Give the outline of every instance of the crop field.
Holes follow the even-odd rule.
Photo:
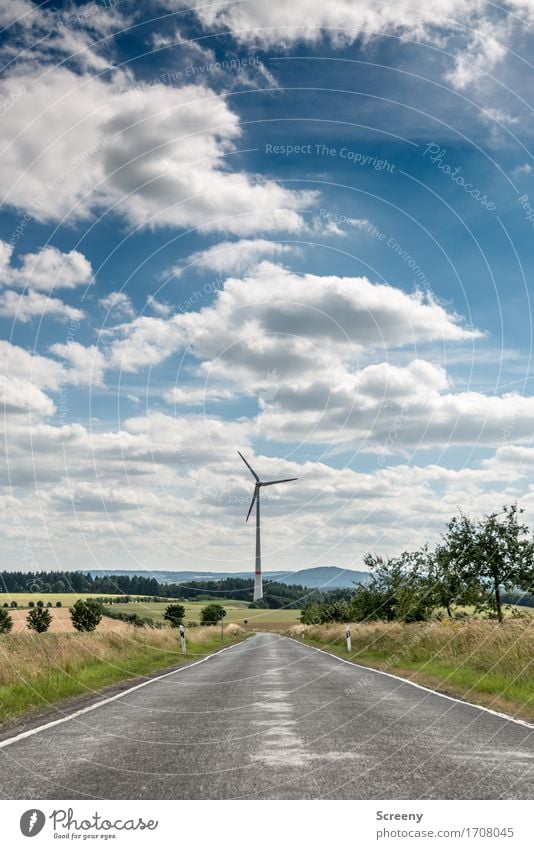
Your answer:
[[[242,625],[247,619],[249,628],[274,630],[279,627],[283,628],[299,622],[301,610],[284,609],[248,609],[245,603],[232,600],[222,600],[218,603],[223,605],[227,613],[225,622]],[[168,603],[159,603],[131,602],[124,604],[113,604],[113,610],[128,613],[136,613],[143,617],[149,617],[157,621],[163,621],[163,615]],[[213,602],[209,601],[197,602],[183,602],[186,611],[184,619],[185,625],[189,622],[199,623],[202,608]]]
[[[53,608],[49,611],[52,617],[52,621],[49,628],[49,632],[54,633],[76,633],[70,618],[70,610],[67,606],[61,608]],[[114,620],[104,616],[97,628],[99,633],[117,633],[126,632],[130,626],[126,623],[120,620]],[[13,621],[13,626],[11,634],[19,634],[24,632],[28,632],[26,618],[28,614],[28,609],[14,609],[9,611],[11,617]]]
[[[20,633],[26,630],[27,605],[31,601],[36,602],[41,599],[45,605],[50,601],[53,605],[50,610],[52,621],[49,631],[56,633],[74,631],[70,619],[69,608],[79,599],[95,598],[95,594],[85,593],[61,593],[53,594],[15,593],[11,594],[3,593],[0,596],[0,606],[13,600],[17,601],[19,608],[10,609],[10,614],[13,620],[13,633]],[[282,630],[299,622],[301,610],[279,609],[248,609],[246,602],[231,600],[220,600],[226,611],[225,624],[234,623],[242,626],[247,619],[249,630],[259,629],[266,630]],[[171,599],[166,602],[144,602],[132,601],[125,603],[115,603],[109,606],[114,611],[125,613],[135,613],[144,618],[150,618],[157,622],[164,623],[163,616],[166,606],[174,601]],[[186,611],[184,619],[185,624],[192,621],[199,625],[202,608],[214,601],[183,602]],[[99,631],[119,631],[125,623],[104,616],[98,628]],[[116,598],[116,595],[98,594],[99,598]],[[56,608],[56,601],[61,601],[61,608]]]
[[[19,606],[26,607],[32,600],[35,604],[39,600],[43,601],[45,606],[50,601],[55,608],[56,602],[61,602],[61,606],[70,607],[79,599],[83,599],[99,597],[100,598],[116,598],[118,594],[88,593],[48,593],[24,592],[6,593],[0,593],[0,608],[5,603],[9,604],[15,600]]]

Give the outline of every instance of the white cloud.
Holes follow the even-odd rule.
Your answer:
[[[130,298],[126,293],[118,291],[114,291],[99,300],[99,305],[113,317],[122,318],[131,318],[136,314]]]
[[[46,246],[35,252],[23,255],[18,266],[10,264],[12,257],[12,247],[5,243],[1,243],[2,263],[0,270],[1,277],[0,282],[17,287],[41,291],[50,291],[54,289],[73,289],[82,285],[90,285],[93,281],[93,277],[91,264],[82,253],[74,250],[64,253],[52,246]]]
[[[172,308],[170,304],[162,302],[157,299],[152,295],[148,295],[146,301],[147,307],[153,311],[157,315],[166,317],[172,312]]]
[[[189,256],[181,266],[175,266],[170,273],[179,276],[185,268],[194,267],[201,270],[208,269],[222,275],[233,274],[243,274],[256,264],[262,258],[268,257],[275,258],[298,252],[298,246],[291,244],[284,244],[264,239],[242,239],[234,242],[226,241],[213,245],[207,249]]]
[[[227,389],[214,387],[194,388],[187,386],[187,388],[175,387],[164,394],[164,399],[170,404],[175,404],[187,406],[203,406],[206,402],[215,401],[231,400],[235,398],[235,393]]]
[[[62,300],[48,296],[38,292],[31,291],[27,295],[11,290],[0,291],[0,315],[14,319],[25,324],[36,317],[42,317],[46,316],[57,317],[64,321],[70,320],[79,321],[85,316],[83,311],[65,304]]]
[[[23,67],[0,81],[0,100],[7,100],[12,92],[23,87],[24,93],[3,117],[4,148],[0,168],[0,196],[5,204],[29,211],[39,221],[87,219],[94,211],[112,207],[133,226],[197,227],[203,231],[224,231],[238,235],[279,230],[298,232],[305,226],[300,211],[314,203],[315,192],[289,191],[273,180],[257,180],[255,175],[232,170],[232,153],[241,135],[238,117],[223,98],[199,83],[174,87],[158,83],[147,90],[134,88],[118,93],[133,79],[125,72],[115,72],[112,82],[86,74],[77,74],[64,67],[49,68],[45,76]]]
[[[193,8],[202,24],[209,30],[229,29],[238,41],[249,44],[251,41],[262,46],[274,46],[289,45],[301,40],[315,44],[325,33],[334,43],[347,44],[359,38],[367,38],[388,32],[401,33],[406,30],[423,36],[427,30],[444,26],[456,29],[457,21],[469,21],[478,4],[472,0],[438,0],[430,5],[424,0],[410,0],[406,2],[386,2],[377,4],[371,0],[338,0],[334,3],[323,3],[318,0],[295,0],[291,5],[281,0],[272,0],[268,3],[257,0],[250,0],[246,3],[235,3],[230,0],[224,0],[215,4],[206,4],[201,0],[164,0],[169,8]]]
[[[101,351],[95,346],[85,347],[78,343],[72,341],[65,344],[57,343],[52,345],[50,349],[53,354],[66,360],[70,365],[67,374],[70,382],[76,385],[81,385],[91,387],[100,387],[104,385],[103,377],[105,366],[105,358]]]

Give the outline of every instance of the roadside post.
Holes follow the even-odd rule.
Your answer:
[[[181,648],[183,654],[186,654],[186,646],[185,633],[185,629],[183,624],[180,624],[179,629],[180,636]]]
[[[221,640],[223,643],[224,639],[224,618],[226,615],[226,609],[225,611],[223,607],[219,614],[221,622]]]
[[[351,638],[350,625],[346,625],[346,642],[347,650],[350,654],[352,650]]]

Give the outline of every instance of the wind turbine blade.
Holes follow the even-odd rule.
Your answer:
[[[290,479],[285,479],[272,481],[264,482],[260,485],[265,486],[266,486],[283,483],[285,482],[289,482],[294,481],[299,479],[297,478],[292,478]]]
[[[258,495],[258,490],[255,486],[253,498],[246,518],[247,523],[251,513]]]
[[[252,468],[243,455],[239,451],[237,452],[243,461],[249,469],[256,480],[258,482],[259,482],[259,478],[255,471]]]

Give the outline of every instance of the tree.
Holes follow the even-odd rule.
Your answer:
[[[445,608],[449,619],[453,619],[452,605],[477,605],[480,597],[480,589],[478,581],[472,581],[446,545],[438,545],[434,551],[428,556],[428,572],[432,587],[432,593],[436,607]]]
[[[7,610],[0,608],[0,634],[6,634],[10,632],[13,626],[13,620],[11,616]]]
[[[367,584],[359,586],[353,596],[351,605],[352,609],[351,618],[355,621],[366,619],[379,619],[389,621],[397,620],[407,622],[423,621],[429,617],[433,608],[431,585],[426,565],[427,555],[426,549],[414,552],[404,552],[397,557],[389,558],[368,554],[364,555],[364,562],[373,572],[371,579]]]
[[[495,612],[499,622],[503,622],[502,599],[503,590],[528,589],[534,584],[534,543],[530,536],[528,527],[519,521],[522,510],[514,505],[504,507],[502,513],[492,513],[476,521],[462,513],[450,521],[444,543],[450,556],[456,563],[467,583],[477,586],[480,594],[477,609],[488,609]]]
[[[71,609],[70,613],[72,624],[78,631],[85,632],[93,632],[100,622],[102,617],[102,606],[99,602],[92,600],[85,600],[78,599]]]
[[[178,604],[171,604],[167,606],[162,618],[169,622],[172,628],[178,628],[180,624],[182,624],[185,613],[185,606]]]
[[[213,625],[218,623],[227,614],[221,604],[214,603],[208,605],[201,610],[201,625]]]
[[[26,618],[28,628],[42,634],[47,631],[52,621],[52,617],[48,609],[43,607],[34,607],[28,614]]]

